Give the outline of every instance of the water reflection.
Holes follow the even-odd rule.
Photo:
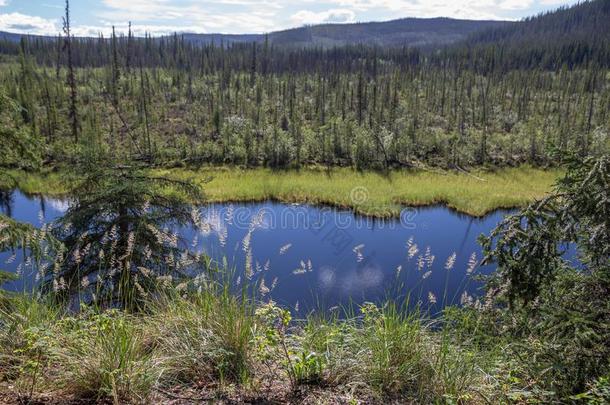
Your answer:
[[[201,227],[179,229],[180,236],[188,241],[192,248],[236,269],[242,282],[248,279],[259,283],[263,281],[270,297],[282,304],[294,307],[298,301],[301,312],[316,307],[328,308],[367,301],[380,301],[390,296],[396,298],[410,296],[412,301],[429,302],[431,296],[435,297],[437,310],[445,304],[458,304],[463,292],[474,296],[481,285],[469,278],[473,263],[481,259],[481,251],[476,240],[479,235],[489,233],[507,212],[498,211],[484,218],[476,218],[458,214],[444,207],[433,207],[405,210],[399,219],[381,220],[354,215],[349,211],[326,208],[265,202],[252,204],[215,204],[202,207],[193,212],[199,217]],[[16,191],[0,193],[0,210],[17,220],[37,225],[57,219],[69,208],[69,201],[31,196]],[[13,253],[0,253],[0,263],[5,269],[15,272],[22,258],[19,252],[13,262],[6,263]],[[34,281],[26,275],[25,279],[12,283],[8,287],[13,290],[30,288]],[[477,268],[476,273],[488,273],[492,268]],[[451,257],[453,262],[448,270],[446,265]]]

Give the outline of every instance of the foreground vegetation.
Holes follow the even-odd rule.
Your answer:
[[[237,298],[223,289],[207,289],[198,293],[177,293],[165,298],[158,297],[140,314],[82,308],[78,314],[67,313],[58,306],[28,296],[14,297],[9,311],[1,311],[0,348],[0,397],[9,402],[47,400],[52,402],[91,401],[122,403],[139,403],[146,400],[195,402],[216,400],[253,401],[260,399],[291,402],[330,403],[366,402],[383,403],[388,400],[448,403],[518,402],[529,399],[542,401],[560,394],[545,390],[544,372],[514,358],[514,354],[535,355],[540,348],[524,351],[520,341],[493,335],[488,329],[492,313],[471,309],[451,312],[438,321],[427,320],[415,312],[407,313],[396,303],[386,303],[382,308],[369,303],[359,309],[356,317],[342,320],[332,316],[312,315],[306,319],[291,321],[290,313],[270,302],[257,304],[243,297]]]
[[[360,172],[345,168],[326,169],[320,168],[303,169],[298,171],[276,171],[267,169],[212,168],[190,169],[155,169],[150,171],[155,175],[193,182],[205,191],[204,199],[208,202],[244,202],[270,200],[330,205],[352,209],[361,214],[381,217],[398,216],[402,207],[444,204],[460,212],[480,217],[496,209],[522,207],[550,192],[554,183],[563,174],[561,169],[538,169],[524,166],[519,168],[509,168],[493,170],[479,170],[468,173],[462,172],[434,170],[405,170],[383,173],[366,171]],[[4,180],[7,186],[18,188],[27,194],[42,194],[61,197],[69,194],[70,188],[68,170],[29,172],[14,170],[7,171]]]

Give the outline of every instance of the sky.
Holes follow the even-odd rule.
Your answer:
[[[307,24],[382,21],[408,17],[446,17],[472,19],[517,20],[565,5],[575,4],[578,0],[319,0],[71,0],[73,34],[79,36],[97,36],[101,33],[107,36],[115,25],[118,32],[126,32],[129,20],[132,24],[135,35],[162,35],[176,32],[240,34],[245,33],[262,33],[303,26]],[[60,32],[65,0],[0,0],[0,31],[44,35],[55,35]]]

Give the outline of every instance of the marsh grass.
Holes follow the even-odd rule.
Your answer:
[[[151,306],[152,315],[145,323],[160,358],[163,370],[162,383],[166,385],[195,383],[200,384],[234,382],[246,384],[251,377],[253,364],[253,344],[252,333],[255,328],[254,303],[243,289],[241,295],[234,295],[229,288],[230,284],[224,284],[192,294],[185,298],[170,293]]]
[[[56,322],[60,319],[63,311],[53,305],[47,300],[35,299],[25,294],[15,294],[10,296],[10,302],[0,309],[0,380],[10,381],[14,384],[17,395],[27,401],[31,398],[35,390],[39,389],[43,375],[54,358],[56,354],[53,347],[50,343],[54,338]]]
[[[286,395],[295,395],[301,385],[348,392],[355,397],[374,398],[381,403],[387,398],[426,402],[465,399],[472,387],[483,382],[474,368],[475,358],[429,326],[429,322],[418,311],[405,311],[403,306],[390,302],[380,307],[370,304],[351,310],[352,317],[318,314],[292,322],[284,332],[283,341],[272,339],[264,347],[256,343],[274,333],[267,323],[261,321],[258,308],[275,308],[273,301],[264,303],[247,294],[245,288],[235,295],[230,283],[209,283],[196,291],[167,291],[149,304],[143,313],[131,314],[118,310],[105,310],[82,307],[77,315],[65,312],[55,303],[26,295],[15,298],[11,314],[3,313],[0,328],[2,342],[0,367],[4,378],[19,382],[24,396],[36,398],[36,393],[61,391],[76,399],[118,403],[140,403],[166,390],[186,389],[223,390],[238,386],[242,392],[260,393],[270,379],[275,386],[285,387]],[[27,343],[36,332],[38,345]],[[23,367],[37,362],[41,365],[36,369]]]
[[[352,209],[361,214],[382,217],[398,216],[403,206],[424,206],[442,204],[463,213],[480,216],[497,209],[520,207],[547,194],[563,171],[559,169],[546,170],[524,166],[516,168],[505,168],[492,171],[476,170],[472,175],[448,171],[399,170],[385,174],[369,171],[361,172],[347,168],[337,168],[329,170],[318,168],[282,171],[268,169],[204,168],[198,170],[178,169],[154,169],[154,174],[182,180],[193,180],[204,188],[207,202],[245,202],[271,200],[302,203],[323,204]],[[14,182],[4,188],[12,188],[15,184],[24,192],[30,194],[45,194],[51,196],[62,196],[67,194],[71,184],[66,182],[67,172],[46,170],[38,173],[29,173],[14,170],[8,172]],[[351,191],[358,187],[367,192],[355,202]]]
[[[318,392],[317,400],[330,403],[345,402],[347,398],[373,403],[488,403],[495,398],[506,402],[529,397],[551,399],[553,394],[536,384],[532,378],[542,378],[545,372],[529,368],[527,360],[515,357],[513,353],[527,353],[511,339],[494,336],[480,310],[449,308],[435,318],[421,304],[409,305],[408,297],[401,302],[389,300],[380,305],[369,303],[327,312],[314,312],[301,319],[290,320],[291,312],[262,297],[251,294],[259,289],[245,281],[236,288],[233,273],[219,270],[189,288],[159,288],[138,314],[81,306],[78,313],[65,311],[57,302],[23,294],[10,297],[10,311],[0,312],[0,379],[9,383],[11,392],[28,401],[51,394],[82,401],[120,404],[176,400],[167,391],[183,398],[215,398],[227,398],[236,401],[262,399],[281,402],[296,402],[304,392]],[[7,388],[0,383],[0,398]]]
[[[117,311],[110,311],[105,313],[95,314],[77,319],[67,319],[65,323],[65,339],[60,350],[60,365],[64,371],[62,385],[78,398],[100,401],[110,400],[115,404],[130,402],[140,402],[149,396],[157,381],[160,371],[152,352],[147,346],[144,331],[139,322],[130,315]]]
[[[402,206],[421,206],[444,204],[460,212],[480,216],[497,209],[519,207],[550,192],[553,184],[561,174],[561,170],[543,170],[525,166],[517,168],[508,168],[491,171],[476,170],[475,177],[466,174],[453,172],[400,170],[386,174],[367,171],[361,172],[346,168],[338,168],[329,170],[317,169],[305,169],[298,171],[275,171],[267,169],[242,170],[235,168],[217,168],[194,171],[182,169],[159,170],[160,174],[199,181],[211,180],[205,184],[206,196],[209,202],[276,200],[286,202],[325,204],[352,209],[361,214],[383,217],[398,216]],[[352,190],[358,187],[363,188],[367,194],[353,202]]]

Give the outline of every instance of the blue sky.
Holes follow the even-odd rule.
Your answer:
[[[321,0],[104,0],[71,0],[73,26],[75,35],[85,35],[96,36],[100,33],[108,35],[113,24],[121,31],[126,31],[127,23],[132,20],[135,33],[142,36],[146,32],[156,35],[180,32],[212,33],[261,33],[310,24],[329,22],[340,23],[387,20],[405,17],[446,17],[476,19],[504,19],[515,20],[568,4],[575,4],[575,0]],[[61,27],[61,18],[65,0],[0,0],[0,31],[5,31],[36,34],[57,34]]]

